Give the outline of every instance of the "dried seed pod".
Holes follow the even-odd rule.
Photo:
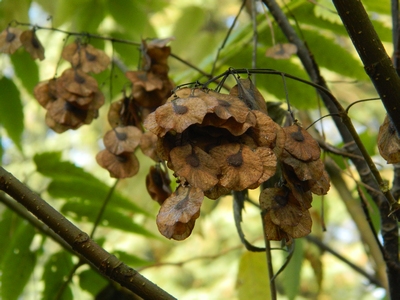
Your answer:
[[[232,190],[239,191],[243,190],[256,183],[260,178],[263,173],[263,166],[260,157],[255,153],[246,145],[235,144],[231,143],[232,144],[226,144],[215,147],[210,151],[211,156],[220,164],[221,172],[220,180],[219,184],[222,186]]]
[[[69,127],[75,129],[82,125],[88,117],[88,111],[79,108],[66,101],[62,98],[58,98],[58,99],[50,103],[47,108],[49,116],[53,119],[58,123]]]
[[[268,240],[280,241],[285,240],[287,244],[291,244],[293,240],[284,230],[274,223],[272,222],[270,213],[269,212],[269,208],[268,211],[262,213],[263,223],[264,227],[264,231]]]
[[[168,102],[160,107],[154,112],[155,116],[156,123],[161,127],[168,131],[171,130],[181,133],[192,124],[202,124],[203,119],[207,112],[207,108],[205,103],[201,99],[197,97],[189,97],[183,99],[179,98],[175,99],[170,102]],[[147,127],[145,121],[145,127],[149,130],[156,134],[157,134],[157,130],[151,130]],[[145,119],[147,120],[151,114]]]
[[[282,154],[281,159],[284,163],[292,167],[297,177],[300,181],[313,180],[318,180],[322,176],[324,169],[324,165],[320,159],[313,161],[305,162],[300,160],[289,154],[285,149]]]
[[[153,133],[148,131],[148,132],[143,133],[140,139],[140,145],[139,143],[140,148],[143,153],[144,154],[152,159],[156,162],[157,162],[161,161],[157,153],[157,143],[158,137],[154,134]]]
[[[0,52],[4,53],[11,54],[15,53],[16,50],[21,47],[22,44],[20,40],[20,36],[22,32],[22,30],[18,28],[12,27],[7,27],[0,35]]]
[[[312,221],[308,210],[303,207],[289,190],[283,186],[282,188],[268,188],[262,191],[260,195],[260,200],[261,206],[269,211],[272,223],[277,225],[290,236],[293,238],[299,238],[308,235],[311,231]]]
[[[110,63],[110,58],[102,50],[94,48],[91,44],[83,44],[78,40],[68,45],[63,49],[62,54],[63,58],[71,63],[73,67],[81,69],[83,72],[88,73],[88,72],[99,73],[103,71],[107,68]]]
[[[116,178],[127,178],[136,175],[139,169],[139,162],[137,158],[133,152],[125,152],[119,155],[116,155],[105,149],[101,151],[96,155],[96,160],[99,165],[109,171],[111,177]]]
[[[389,164],[400,163],[400,138],[397,132],[388,115],[386,115],[383,124],[379,127],[378,142],[378,147],[380,154],[387,162]]]
[[[36,35],[35,30],[27,30],[23,32],[22,32],[20,36],[20,40],[22,44],[26,51],[30,54],[33,59],[37,59],[44,60],[45,56],[44,55],[44,49],[42,45]]]
[[[324,169],[321,177],[315,180],[311,180],[309,181],[310,191],[315,194],[318,195],[326,195],[330,188],[330,181],[329,176],[326,170]]]
[[[161,90],[163,86],[163,82],[161,78],[158,76],[150,72],[140,71],[126,71],[125,76],[132,82],[133,86],[139,86],[143,88],[146,92],[148,92],[156,90]]]
[[[41,106],[47,109],[48,105],[54,101],[58,99],[58,95],[56,87],[56,79],[54,78],[52,79],[40,82],[35,86],[34,91],[34,96]]]
[[[253,83],[250,78],[243,79],[238,77],[237,84],[230,91],[230,95],[237,97],[243,101],[249,108],[253,110],[263,112],[261,113],[267,114],[267,107],[265,99]]]
[[[106,133],[103,138],[104,144],[107,149],[114,154],[118,155],[127,152],[134,152],[136,148],[139,144],[142,133],[137,127],[133,126],[127,126],[123,127],[117,127],[111,130]]]
[[[245,122],[250,111],[246,104],[237,97],[225,94],[218,93],[213,91],[210,91],[207,93],[217,99],[219,105],[215,107],[213,112],[220,118],[226,120],[232,117],[239,123],[243,123]]]
[[[272,148],[276,140],[277,136],[277,124],[267,115],[260,111],[254,110],[250,113],[256,117],[256,123],[249,131],[249,133],[260,147],[267,147]]]
[[[82,71],[78,69],[69,68],[62,73],[61,77],[57,80],[57,84],[58,84],[69,92],[75,94],[79,96],[87,97],[98,91],[98,84],[96,80],[92,77]]]
[[[290,154],[299,159],[303,161],[313,161],[319,159],[320,155],[320,148],[318,144],[308,132],[297,124],[296,124],[283,128],[286,134],[285,147],[284,147]]]
[[[204,192],[204,195],[208,198],[212,200],[215,200],[223,196],[231,194],[231,189],[229,189],[218,184],[216,185],[210,189]]]
[[[161,234],[170,239],[181,240],[186,239],[191,233],[194,227],[195,220],[200,216],[200,209],[204,196],[202,190],[194,187],[185,187],[180,185],[173,194],[164,201],[157,216],[156,223]]]
[[[256,183],[248,187],[251,189],[254,189],[260,186],[261,184],[269,179],[275,174],[277,165],[277,159],[272,149],[264,147],[260,147],[256,148],[255,153],[261,160],[263,168],[263,171],[261,176]]]
[[[218,182],[218,176],[221,170],[217,162],[208,154],[198,147],[193,147],[189,144],[187,145],[173,148],[170,153],[170,157],[173,169],[178,176],[188,182],[191,186],[199,188],[204,191],[208,190],[215,186]]]
[[[170,186],[170,180],[167,174],[158,166],[151,166],[149,173],[146,177],[146,187],[148,192],[153,200],[157,201],[161,206],[163,203],[172,193]]]

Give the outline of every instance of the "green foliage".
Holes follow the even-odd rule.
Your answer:
[[[17,51],[16,53],[10,56],[15,72],[17,76],[21,81],[26,90],[32,95],[34,88],[40,80],[39,79],[39,71],[38,67],[36,63],[26,51]]]
[[[296,239],[294,247],[295,247],[294,252],[290,260],[290,263],[287,265],[282,274],[282,278],[280,281],[284,287],[285,293],[288,297],[289,300],[294,300],[299,293],[300,287],[301,272],[303,264],[304,257],[303,250],[303,239]]]
[[[70,253],[63,251],[54,254],[50,256],[46,263],[44,267],[43,278],[42,278],[45,284],[45,288],[42,295],[41,299],[45,300],[49,300],[54,299],[56,295],[61,297],[57,299],[68,300],[73,299],[71,287],[67,285],[61,295],[61,289],[65,281],[65,277],[73,268],[72,256]]]
[[[237,284],[238,296],[240,300],[252,299],[257,300],[266,300],[271,299],[270,290],[268,271],[266,263],[266,257],[265,253],[249,252],[250,251],[243,253],[243,254],[240,260],[238,272],[237,277]]]
[[[1,261],[0,269],[2,270],[0,277],[0,288],[1,286],[0,294],[1,298],[11,300],[18,299],[30,277],[36,265],[36,254],[29,249],[36,231],[34,229],[30,224],[25,221],[18,220],[18,224],[13,233],[11,242],[9,243],[2,244],[2,247],[7,246]]]
[[[22,151],[21,137],[24,129],[24,116],[23,109],[20,97],[20,93],[17,87],[14,82],[6,77],[2,77],[0,80],[0,88],[1,92],[0,103],[0,125],[4,127],[8,135],[20,151]]]
[[[48,188],[48,192],[55,197],[67,199],[73,198],[78,199],[81,204],[86,200],[88,200],[92,203],[99,205],[106,199],[111,187],[102,182],[91,174],[69,162],[61,160],[61,152],[45,152],[34,156],[34,161],[37,167],[37,171],[44,175],[53,179]],[[135,204],[133,200],[122,195],[118,191],[112,194],[112,202],[116,207],[130,211],[130,213],[139,213],[148,215],[148,213]]]
[[[107,285],[108,281],[103,277],[91,269],[89,269],[79,273],[79,284],[82,289],[88,291],[91,295],[96,295]]]

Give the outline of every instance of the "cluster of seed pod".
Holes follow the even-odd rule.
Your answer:
[[[142,149],[143,153],[158,161],[155,155],[153,146],[156,140],[154,135],[142,132],[141,124],[147,115],[165,102],[170,95],[173,88],[173,84],[168,75],[169,68],[167,64],[167,59],[170,54],[170,47],[166,46],[170,39],[162,40],[143,41],[141,46],[142,60],[142,65],[141,70],[126,72],[126,76],[132,83],[132,91],[129,96],[125,95],[122,99],[112,103],[108,115],[108,120],[112,129],[105,134],[103,139],[105,148],[97,154],[96,159],[99,165],[108,170],[111,176],[117,178],[133,177],[139,170],[139,162],[135,154],[138,145]]]
[[[71,68],[65,70],[60,77],[51,79],[41,82],[35,87],[34,92],[35,97],[41,106],[47,110],[46,115],[46,124],[56,132],[61,133],[69,129],[76,129],[85,124],[90,124],[94,118],[97,118],[99,109],[104,103],[104,95],[99,89],[97,80],[87,73],[98,73],[104,71],[108,66],[110,62],[110,58],[101,50],[95,48],[89,44],[77,40],[70,44],[63,49],[62,56],[64,59],[71,63]]]
[[[320,154],[319,146],[307,132],[297,124],[283,128],[273,121],[268,115],[264,99],[248,78],[247,80],[238,80],[238,84],[227,95],[202,88],[180,88],[161,106],[146,118],[144,126],[158,137],[157,150],[160,159],[167,161],[168,168],[172,169],[180,184],[175,192],[164,201],[157,217],[157,224],[161,233],[166,237],[180,240],[189,236],[199,215],[201,204],[205,195],[212,200],[234,191],[241,191],[247,189],[255,189],[272,177],[280,168],[285,177],[279,187],[289,190],[300,204],[301,213],[311,207],[311,193],[325,194],[329,188],[329,181],[319,158]],[[285,231],[291,237],[305,236],[305,231],[299,233]],[[281,236],[270,234],[269,239],[281,239]],[[282,211],[290,201],[281,202]],[[271,205],[265,205],[265,209],[271,212]],[[271,202],[278,202],[273,197]],[[307,227],[312,228],[310,223]]]

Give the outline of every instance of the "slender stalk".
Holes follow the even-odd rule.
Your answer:
[[[137,294],[145,299],[175,299],[175,298],[138,273],[136,270],[132,269],[102,248],[89,238],[88,234],[82,231],[74,225],[61,214],[40,197],[3,168],[0,166],[0,189],[2,190],[24,206],[39,219],[48,226],[71,246],[74,251],[84,257],[90,264],[98,269],[101,273]]]

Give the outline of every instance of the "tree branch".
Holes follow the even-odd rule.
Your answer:
[[[356,0],[332,0],[342,21],[364,65],[365,70],[375,87],[398,133],[400,133],[400,119],[398,116],[400,109],[400,80],[390,58],[387,54],[384,47],[371,22],[361,2]],[[392,29],[397,31],[397,27]]]
[[[94,266],[103,274],[145,299],[175,299],[175,298],[138,273],[136,270],[132,269],[102,248],[89,238],[88,234],[82,231],[74,225],[61,214],[40,197],[3,168],[0,166],[0,189],[2,190],[24,206],[39,219],[48,226],[67,243],[71,246],[74,251],[82,256]]]

